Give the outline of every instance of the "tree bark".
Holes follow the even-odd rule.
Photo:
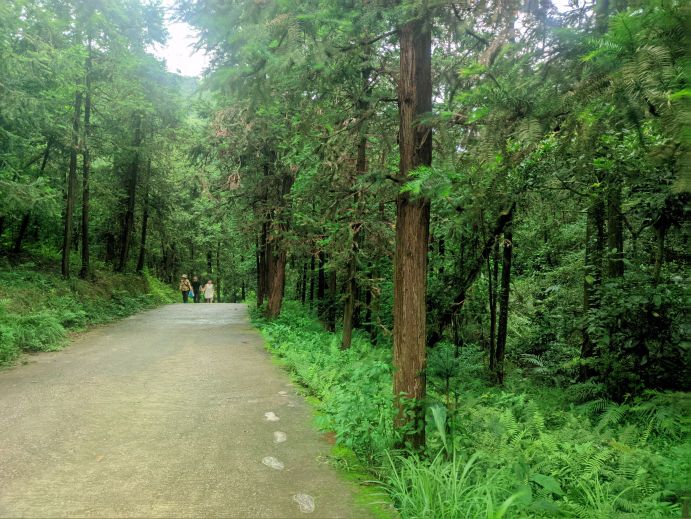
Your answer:
[[[84,110],[84,127],[82,147],[82,202],[81,233],[82,241],[80,278],[85,279],[89,277],[90,271],[89,225],[90,213],[90,173],[91,163],[89,145],[91,130],[90,120],[92,100],[92,42],[90,37],[88,43],[88,53],[85,64],[85,84],[86,88]]]
[[[285,289],[287,253],[283,238],[289,227],[289,219],[288,202],[286,198],[291,189],[294,178],[291,173],[285,172],[278,179],[274,210],[271,215],[271,235],[268,239],[267,251],[268,269],[268,283],[269,301],[267,307],[266,316],[270,318],[278,317],[281,310]]]
[[[273,249],[268,255],[268,270],[269,274],[268,303],[266,313],[267,318],[274,318],[278,316],[281,310],[283,297],[283,288],[285,280],[285,271],[287,256],[285,251],[274,252]]]
[[[136,190],[138,178],[139,166],[139,149],[141,145],[141,131],[142,119],[140,114],[134,115],[134,134],[133,143],[134,153],[128,170],[126,187],[127,191],[126,211],[125,215],[121,240],[121,246],[119,262],[117,269],[118,272],[124,272],[129,256],[129,254],[134,227],[134,218],[136,199]]]
[[[501,289],[499,296],[499,315],[497,331],[496,357],[495,366],[496,382],[501,385],[504,383],[504,360],[507,335],[508,316],[510,289],[511,269],[513,245],[512,238],[512,221],[513,213],[504,230],[504,242],[502,264]]]
[[[146,256],[146,247],[147,233],[149,214],[149,197],[151,173],[151,159],[149,158],[147,162],[146,179],[145,191],[144,195],[141,233],[140,242],[140,249],[136,268],[136,272],[140,273],[144,268]]]
[[[400,193],[397,197],[396,233],[394,287],[394,332],[393,336],[394,394],[399,409],[395,421],[398,427],[410,427],[411,433],[409,439],[414,447],[423,446],[425,441],[426,353],[426,281],[430,212],[430,200],[423,197],[413,199],[409,193]],[[432,161],[432,129],[421,122],[419,117],[432,111],[431,40],[431,27],[428,20],[418,19],[406,23],[400,30],[400,75],[398,93],[400,127],[399,132],[400,163],[399,174],[401,180],[406,181],[412,171],[421,166],[430,166]]]
[[[77,171],[77,157],[79,145],[79,129],[82,100],[82,92],[79,91],[75,93],[72,133],[69,168],[67,182],[66,208],[65,213],[62,257],[61,268],[62,275],[68,279],[70,276],[70,255],[72,246],[73,230],[73,221],[76,195]]]

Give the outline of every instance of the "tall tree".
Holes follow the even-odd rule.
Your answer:
[[[394,394],[397,399],[399,410],[396,420],[398,424],[412,426],[411,442],[417,446],[423,445],[425,436],[424,423],[425,414],[424,401],[426,393],[426,316],[427,256],[430,218],[430,200],[424,197],[414,197],[408,192],[398,193],[396,201],[396,239],[394,285]],[[430,113],[432,108],[431,37],[431,21],[425,12],[417,13],[400,27],[400,73],[398,89],[398,98],[400,114],[399,141],[400,150],[399,181],[404,182],[410,179],[410,174],[422,167],[430,167],[432,162],[432,129],[423,123],[423,116]],[[406,409],[410,400],[414,401],[413,424],[409,423],[410,415]]]

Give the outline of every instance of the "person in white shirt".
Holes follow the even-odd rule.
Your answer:
[[[204,295],[205,301],[207,303],[212,303],[214,294],[214,288],[213,281],[209,279],[202,289],[201,290]]]

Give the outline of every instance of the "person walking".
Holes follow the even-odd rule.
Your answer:
[[[200,291],[201,283],[196,275],[195,274],[192,278],[191,284],[193,292],[193,299],[194,303],[199,303],[200,301]]]
[[[202,289],[203,294],[204,292],[205,302],[208,303],[212,303],[214,294],[214,287],[213,282],[210,278]]]
[[[179,286],[179,290],[180,290],[182,295],[183,303],[187,303],[190,290],[192,289],[190,282],[186,274],[183,274],[181,278]]]

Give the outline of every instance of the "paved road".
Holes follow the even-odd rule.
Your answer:
[[[257,332],[250,327],[245,306],[228,304],[175,305],[139,314],[115,324],[83,334],[66,350],[30,357],[30,364],[0,372],[0,517],[286,517],[369,517],[354,504],[354,487],[340,479],[324,459],[330,449],[314,429],[310,408],[296,393],[286,374],[272,363]]]

